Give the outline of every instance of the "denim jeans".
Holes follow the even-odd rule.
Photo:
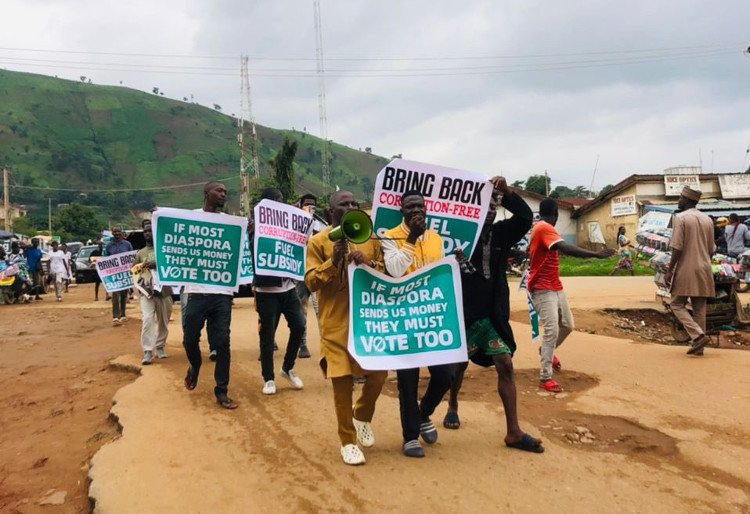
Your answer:
[[[302,337],[305,330],[306,323],[303,317],[299,298],[295,288],[282,293],[271,293],[255,292],[255,302],[259,320],[261,369],[264,381],[274,380],[273,350],[276,327],[282,313],[286,320],[290,333],[282,367],[285,372],[293,369],[298,351],[302,341]]]
[[[450,388],[455,370],[455,364],[429,366],[430,378],[427,389],[420,403],[417,403],[419,382],[419,368],[397,370],[401,423],[404,442],[417,439],[420,432],[419,427],[421,422],[431,416],[442,400],[445,394]]]
[[[199,341],[201,331],[206,323],[208,338],[211,346],[217,353],[214,374],[216,385],[214,391],[217,396],[227,393],[230,376],[230,330],[232,310],[232,296],[220,294],[204,294],[190,293],[185,315],[183,345],[194,374],[198,375],[202,362]]]

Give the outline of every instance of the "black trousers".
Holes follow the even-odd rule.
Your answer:
[[[285,372],[293,369],[306,327],[306,321],[303,317],[299,297],[295,288],[282,293],[270,293],[256,292],[255,301],[260,323],[260,352],[263,381],[274,380],[273,348],[276,328],[282,314],[286,318],[290,333],[282,367]]]
[[[112,292],[112,306],[113,318],[121,318],[126,316],[126,307],[129,291],[127,290]]]
[[[194,373],[198,374],[202,363],[202,359],[199,345],[200,334],[205,323],[207,327],[207,333],[211,348],[217,351],[214,374],[216,384],[214,391],[216,395],[223,395],[227,393],[230,376],[230,329],[232,309],[232,296],[221,294],[202,294],[190,293],[183,326],[183,344],[186,354]]]
[[[418,403],[419,368],[397,370],[401,421],[403,438],[405,442],[417,439],[420,433],[419,429],[420,423],[430,417],[442,400],[445,394],[450,388],[455,370],[455,364],[429,366],[430,378],[427,389],[420,403]]]

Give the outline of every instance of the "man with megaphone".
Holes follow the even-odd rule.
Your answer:
[[[353,194],[347,191],[336,191],[330,198],[328,212],[332,225],[311,238],[308,243],[305,282],[309,290],[317,294],[320,312],[319,321],[321,344],[321,366],[327,378],[332,380],[335,409],[341,446],[340,452],[344,463],[351,465],[365,464],[365,457],[357,443],[364,447],[371,447],[375,441],[371,425],[376,403],[388,372],[362,370],[348,352],[349,312],[349,290],[347,266],[350,262],[371,267],[380,271],[384,269],[380,243],[370,237],[372,233],[372,223],[368,215],[358,209],[358,204]],[[360,396],[352,407],[354,375],[367,377]]]

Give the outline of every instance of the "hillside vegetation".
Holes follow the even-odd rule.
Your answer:
[[[97,85],[32,74],[0,70],[0,166],[5,165],[12,171],[11,197],[14,203],[24,204],[34,213],[46,213],[47,197],[52,198],[53,205],[75,201],[96,207],[109,220],[124,219],[129,211],[159,205],[189,208],[199,205],[202,195],[200,187],[146,190],[222,178],[232,192],[230,210],[238,209],[239,156],[236,119],[213,109],[122,87]],[[258,125],[260,176],[270,176],[269,161],[281,146],[285,135],[298,143],[295,171],[298,195],[310,191],[318,195],[324,190],[320,155],[322,140],[303,132],[268,128]],[[332,143],[332,182],[342,188],[349,189],[362,198],[371,197],[375,174],[388,162],[384,158]],[[90,192],[104,189],[141,189],[133,192]],[[43,188],[63,188],[71,191],[52,191]]]

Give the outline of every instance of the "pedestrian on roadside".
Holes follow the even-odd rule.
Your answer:
[[[49,254],[50,277],[54,282],[55,295],[58,302],[61,302],[63,298],[64,280],[68,273],[67,261],[65,253],[61,250],[57,241],[52,241],[52,250]]]
[[[89,257],[89,262],[95,265],[95,263],[98,258],[103,256],[104,249],[103,248],[103,244],[100,239],[97,243],[97,248],[92,251]],[[98,272],[95,271],[94,276],[95,293],[95,297],[94,301],[99,301],[99,290],[102,282],[99,276]]]
[[[307,249],[307,265],[305,281],[310,290],[318,294],[320,310],[321,357],[320,364],[326,377],[331,379],[338,430],[341,445],[340,452],[344,463],[351,465],[365,464],[365,457],[357,443],[366,448],[374,446],[375,438],[371,425],[377,400],[387,377],[387,371],[363,371],[348,351],[349,309],[349,286],[346,266],[351,262],[383,271],[382,251],[377,240],[372,239],[362,244],[354,244],[342,239],[335,243],[328,238],[331,228],[325,228],[310,240]],[[359,207],[354,195],[347,191],[337,191],[331,195],[328,210],[333,226],[338,226],[344,214]],[[353,403],[354,375],[366,377],[358,399]]]
[[[230,330],[234,289],[229,287],[221,288],[190,284],[183,289],[188,296],[183,325],[183,346],[190,364],[183,382],[187,390],[194,390],[197,385],[202,361],[199,343],[201,330],[206,324],[209,346],[217,352],[214,371],[215,386],[214,391],[218,404],[224,409],[236,409],[239,405],[228,396],[231,358],[230,347]],[[203,211],[220,214],[226,202],[227,190],[224,184],[219,182],[209,182],[204,187],[204,200]]]
[[[707,299],[715,297],[715,288],[711,263],[711,257],[715,250],[713,234],[713,224],[710,218],[696,208],[702,193],[685,186],[682,191],[678,203],[679,213],[675,214],[672,221],[673,232],[670,244],[672,251],[671,259],[665,275],[665,281],[670,287],[671,300],[669,307],[691,338],[691,348],[686,352],[690,355],[702,356],[709,339],[706,333],[706,313]],[[692,314],[685,308],[689,298],[692,308]]]
[[[547,198],[540,203],[539,212],[540,220],[532,230],[530,249],[531,260],[527,286],[538,314],[543,330],[541,351],[540,387],[550,392],[562,392],[562,386],[553,379],[553,365],[559,369],[560,365],[554,354],[556,348],[560,346],[574,329],[574,320],[559,276],[559,254],[583,258],[609,258],[615,254],[615,250],[606,248],[600,251],[591,251],[566,242],[557,232],[554,227],[558,219],[558,207],[555,199]]]
[[[65,255],[66,263],[66,267],[67,271],[64,278],[64,289],[65,293],[69,293],[69,287],[73,274],[72,268],[73,264],[71,251],[70,253],[66,244],[60,245],[60,249]]]
[[[631,276],[634,276],[634,264],[631,250],[632,246],[630,241],[626,236],[626,229],[623,225],[618,228],[618,234],[617,238],[619,259],[614,269],[608,274],[611,276],[621,269],[629,272]]]
[[[150,223],[143,226],[143,234],[146,246],[137,252],[134,267],[137,272],[140,291],[140,305],[142,314],[141,344],[144,354],[142,364],[147,365],[152,363],[154,351],[159,359],[166,358],[165,344],[168,336],[168,324],[172,309],[172,290],[171,286],[156,287],[153,280],[153,271],[156,267],[152,229]]]
[[[129,292],[128,290],[123,290],[111,293],[112,302],[113,324],[118,325],[127,321],[126,312],[126,308]],[[121,226],[115,226],[112,230],[114,240],[107,244],[106,248],[106,252],[108,256],[129,252],[133,250],[131,243],[125,239]]]
[[[41,294],[44,290],[44,273],[41,261],[44,253],[39,248],[39,239],[35,238],[32,238],[31,243],[31,247],[26,248],[24,252],[29,268],[29,272],[31,276],[35,295],[35,300],[42,300]]]
[[[393,277],[400,277],[412,273],[426,265],[439,260],[444,257],[442,238],[438,233],[426,228],[426,209],[423,195],[418,190],[409,190],[401,195],[401,212],[403,219],[400,225],[385,232],[382,246],[386,271]],[[420,435],[428,445],[437,442],[438,432],[430,418],[446,393],[450,388],[455,368],[454,364],[428,366],[430,378],[424,397],[418,402],[419,368],[397,370],[398,388],[403,441],[402,453],[408,457],[424,457],[425,453],[418,439]]]
[[[739,216],[735,213],[729,214],[729,223],[725,228],[725,239],[727,243],[727,253],[729,257],[736,258],[747,250],[750,250],[750,231],[746,225],[740,222]]]
[[[281,375],[297,390],[303,389],[304,383],[293,370],[306,325],[296,287],[296,282],[292,279],[268,276],[258,273],[256,268],[254,283],[255,302],[259,323],[260,355],[262,376],[264,383],[262,390],[263,394],[272,395],[276,393],[274,366],[274,341],[276,329],[282,315],[286,319],[290,334],[281,369]],[[276,188],[268,188],[262,192],[261,199],[284,203],[282,192]]]

